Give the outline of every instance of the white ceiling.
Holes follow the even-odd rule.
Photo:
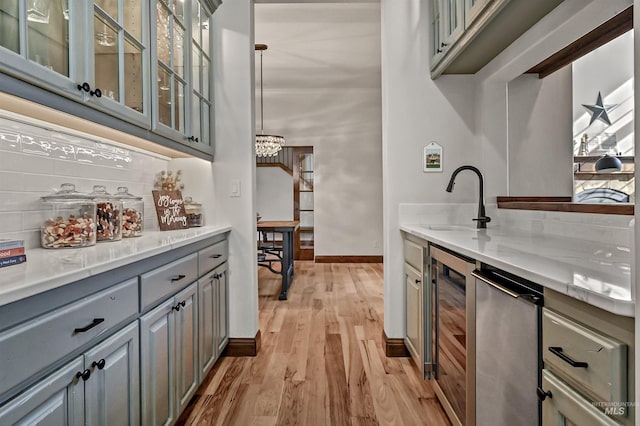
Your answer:
[[[380,87],[380,1],[346,0],[341,2],[327,3],[311,0],[282,3],[263,0],[255,0],[255,42],[270,46],[263,54],[264,77],[263,81],[265,93],[269,91],[322,88],[359,87]],[[256,53],[256,79],[259,79],[259,53]]]

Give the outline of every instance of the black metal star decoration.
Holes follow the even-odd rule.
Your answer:
[[[608,116],[608,112],[612,111],[614,109],[618,106],[617,104],[607,105],[603,104],[602,96],[600,92],[598,92],[597,100],[594,105],[581,104],[592,113],[589,125],[591,125],[597,118],[608,125],[612,125]]]

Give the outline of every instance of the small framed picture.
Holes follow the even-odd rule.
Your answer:
[[[442,146],[435,142],[431,142],[424,147],[423,154],[423,172],[442,172],[442,160],[443,150]]]

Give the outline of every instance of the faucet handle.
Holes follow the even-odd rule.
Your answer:
[[[482,217],[472,219],[473,221],[477,221],[481,223],[486,223],[491,222],[491,218],[487,216],[480,216]]]

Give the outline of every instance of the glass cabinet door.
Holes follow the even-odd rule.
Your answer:
[[[78,80],[81,76],[81,43],[78,41],[82,26],[82,2],[75,0],[0,0],[0,70],[53,91],[77,98],[82,96],[77,87]]]
[[[187,114],[187,104],[185,94],[187,90],[187,73],[184,65],[188,63],[187,53],[189,46],[185,46],[185,37],[187,33],[186,22],[186,3],[179,0],[156,0],[152,11],[154,18],[151,30],[155,33],[155,45],[153,50],[152,69],[152,80],[154,84],[154,115],[154,125],[157,131],[170,137],[176,137],[176,132],[183,141],[190,130],[186,122]]]
[[[89,25],[91,29],[88,46],[93,60],[88,73],[88,80],[91,87],[87,98],[91,103],[96,103],[127,120],[148,128],[150,124],[150,107],[148,99],[148,60],[147,9],[143,0],[94,0],[93,17]]]
[[[191,26],[192,42],[191,61],[192,77],[191,132],[191,141],[200,143],[205,146],[211,146],[211,115],[212,111],[210,37],[210,25],[211,15],[204,6],[197,0],[191,0]]]

